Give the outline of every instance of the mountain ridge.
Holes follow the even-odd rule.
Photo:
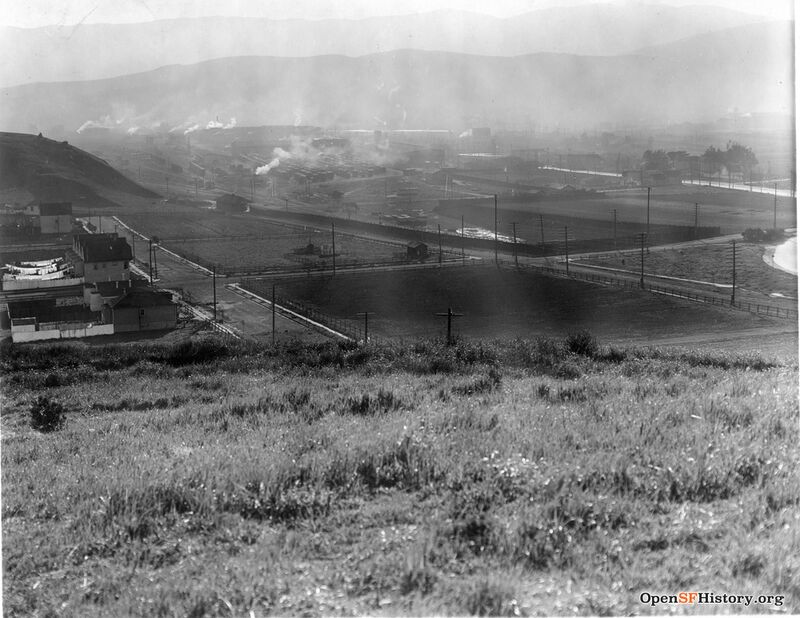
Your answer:
[[[157,68],[166,58],[175,63],[194,64],[205,60],[247,55],[266,55],[308,57],[336,52],[355,57],[371,53],[405,48],[505,56],[548,51],[589,55],[617,55],[630,52],[652,41],[660,44],[693,34],[763,21],[755,15],[700,6],[685,8],[605,4],[541,9],[510,18],[499,18],[466,11],[445,10],[386,17],[370,17],[362,19],[280,20],[265,18],[202,18],[163,20],[133,24],[95,24],[24,29],[0,27],[0,52],[17,60],[0,68],[0,85],[53,81],[71,81],[119,76]],[[19,54],[20,49],[29,50],[28,54]]]

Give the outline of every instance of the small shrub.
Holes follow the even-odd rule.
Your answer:
[[[42,432],[49,432],[57,430],[63,425],[65,408],[62,404],[56,401],[51,401],[48,397],[40,396],[32,404],[30,410],[31,419],[30,420],[32,428]]]
[[[566,337],[566,345],[568,350],[574,354],[591,358],[595,357],[598,353],[599,347],[595,338],[586,330],[581,330],[570,334]]]

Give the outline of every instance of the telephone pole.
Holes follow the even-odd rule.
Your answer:
[[[544,248],[545,241],[544,236],[544,232],[543,217],[540,212],[539,217],[540,228],[541,240],[541,244],[543,250]]]
[[[497,193],[494,196],[494,229],[495,241],[494,245],[495,259],[496,265],[499,265],[498,250],[498,216]]]
[[[614,249],[616,252],[617,246],[617,209],[613,209],[613,233]]]
[[[518,262],[517,243],[516,226],[517,222],[512,222],[513,245],[514,255],[515,267],[518,268]]]
[[[213,299],[213,320],[216,324],[217,320],[217,307],[216,284],[216,267],[214,264],[212,267],[212,277]]]
[[[448,307],[447,313],[438,313],[434,315],[441,317],[447,317],[447,342],[449,346],[453,343],[452,334],[452,319],[457,317],[461,317],[465,314],[455,313],[453,312],[451,307]]]
[[[272,343],[274,347],[276,338],[276,330],[275,326],[276,322],[276,287],[274,283],[272,286]]]
[[[364,341],[365,346],[369,341],[368,332],[368,316],[374,312],[370,312],[364,311],[366,312],[360,312],[355,315],[364,315]]]
[[[777,183],[774,183],[774,206],[773,225],[773,229],[777,229]]]
[[[564,227],[565,247],[565,259],[566,271],[569,276],[569,264],[568,241],[568,227],[566,226]]]
[[[465,264],[465,233],[464,220],[464,216],[462,213],[461,220],[461,232],[462,230],[461,239],[462,239],[461,244],[462,262],[462,266],[466,265]]]
[[[649,237],[650,229],[650,201],[651,187],[647,187],[647,199],[646,222],[646,233]]]
[[[335,237],[335,226],[334,222],[331,222],[332,246],[332,257],[333,273],[334,277],[336,273],[336,260]]]
[[[731,304],[733,305],[735,302],[736,278],[736,241],[732,239],[732,279]]]
[[[641,256],[640,287],[643,288],[645,287],[644,280],[644,266],[645,244],[647,234],[642,233],[637,235],[641,245]]]
[[[440,266],[442,263],[442,250],[441,231],[441,227],[438,223],[437,225],[438,247],[439,251],[438,256],[438,262]]]

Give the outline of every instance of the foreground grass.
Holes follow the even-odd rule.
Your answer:
[[[744,356],[600,348],[586,335],[567,339],[460,344],[450,347],[434,342],[383,348],[299,344],[267,349],[211,341],[91,348],[82,345],[17,347],[3,353],[3,601],[6,615],[86,615],[441,614],[589,614],[665,612],[639,603],[639,592],[674,593],[683,590],[785,595],[782,606],[705,606],[706,611],[798,612],[800,597],[797,365]],[[31,401],[42,394],[66,409],[61,429],[45,433],[30,428]]]

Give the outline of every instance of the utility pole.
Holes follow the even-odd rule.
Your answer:
[[[216,286],[216,267],[214,264],[212,267],[212,278],[213,300],[213,321],[217,323],[217,309]]]
[[[613,209],[613,233],[614,249],[616,252],[617,246],[617,209]]]
[[[135,263],[136,257],[136,256],[135,233],[131,232],[132,248],[132,258]]]
[[[462,266],[466,265],[465,264],[465,233],[464,220],[464,216],[462,213],[461,220],[461,224],[462,222],[461,229],[462,233],[461,236],[462,240],[461,244],[462,262]]]
[[[148,239],[149,245],[148,262],[149,272],[149,276],[151,287],[153,284],[153,267],[152,260],[153,262],[152,254],[153,256],[152,242],[152,238]]]
[[[511,225],[512,225],[513,243],[514,255],[515,267],[519,268],[518,267],[517,239],[516,232],[516,226],[517,222],[512,222]]]
[[[774,183],[774,206],[773,225],[773,229],[777,229],[777,183]]]
[[[452,338],[452,319],[456,317],[462,317],[464,314],[454,313],[451,307],[448,307],[447,313],[438,313],[434,315],[441,317],[447,317],[447,341],[448,345],[451,345],[453,341]]]
[[[544,236],[544,232],[543,217],[540,212],[539,216],[540,228],[541,240],[541,244],[543,250],[544,248],[545,240]]]
[[[438,262],[440,266],[442,263],[442,250],[441,231],[441,227],[438,223],[437,228],[438,244],[439,249]]]
[[[276,287],[274,283],[272,286],[272,342],[273,346],[275,345],[276,335],[275,323],[276,321]]]
[[[497,231],[498,223],[498,216],[497,193],[494,196],[494,223],[495,241],[494,245],[495,253],[495,259],[496,265],[499,265],[498,250],[498,229]]]
[[[731,304],[733,305],[735,302],[736,278],[736,241],[732,239],[732,279]]]
[[[198,182],[197,178],[194,178],[195,194],[196,197],[198,197]]]
[[[156,250],[158,245],[158,238],[155,239],[156,246],[153,247],[153,261],[155,276],[158,280],[157,260],[156,254]]]
[[[368,332],[368,315],[373,312],[368,312],[364,311],[366,312],[361,312],[356,315],[364,315],[364,341],[365,346],[369,341]]]
[[[565,259],[566,271],[569,276],[569,265],[568,242],[568,227],[566,226],[564,227],[565,241]]]
[[[698,203],[695,203],[695,213],[694,234],[694,238],[697,239],[698,235]]]
[[[644,263],[645,247],[645,243],[647,235],[642,233],[637,235],[638,239],[640,240],[641,246],[641,256],[640,287],[643,288],[645,287],[644,282]]]
[[[332,251],[333,277],[336,273],[336,261],[335,238],[335,225],[333,221],[331,223],[332,245]]]
[[[647,187],[647,199],[646,222],[646,233],[649,237],[650,229],[650,201],[651,187]]]

